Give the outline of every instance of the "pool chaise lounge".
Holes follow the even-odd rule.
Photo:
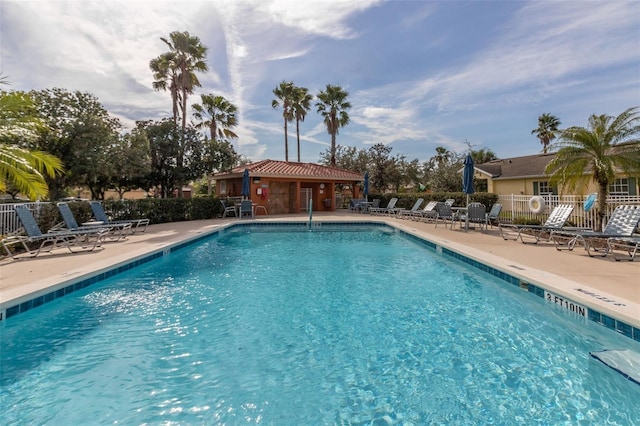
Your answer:
[[[602,232],[586,231],[575,232],[562,229],[553,231],[551,237],[555,245],[557,250],[572,250],[577,245],[583,245],[585,249],[590,257],[597,256],[603,257],[609,254],[614,247],[616,239],[625,238],[632,238],[636,228],[640,222],[640,205],[619,205],[614,210],[607,224]],[[626,243],[629,248],[633,240],[629,240]],[[635,258],[635,250],[631,259]],[[610,239],[612,244],[608,244]]]
[[[616,261],[625,260],[632,261],[634,260],[638,250],[640,247],[640,237],[611,237],[613,238],[608,238],[607,242],[609,253],[611,253]],[[627,256],[622,258],[617,256],[615,252],[619,250],[626,252]]]
[[[90,231],[96,229],[104,229],[108,231],[107,238],[112,241],[119,241],[126,238],[132,229],[132,223],[106,224],[99,224],[83,226],[78,224],[69,206],[66,202],[59,202],[57,206],[64,222],[63,229],[70,231]]]
[[[147,218],[124,220],[110,220],[103,208],[101,202],[97,201],[91,201],[90,204],[96,221],[102,222],[104,224],[111,225],[115,225],[127,223],[132,223],[132,233],[141,232],[145,232],[150,222],[151,221]]]
[[[574,207],[568,204],[562,204],[555,207],[551,212],[549,216],[543,225],[527,225],[509,224],[499,223],[500,234],[504,240],[516,240],[520,239],[523,244],[536,244],[541,241],[543,235],[548,234],[550,239],[553,231],[567,230],[574,231],[586,230],[588,228],[568,227],[564,226],[572,212]],[[525,242],[525,237],[533,239]]]
[[[42,252],[50,252],[57,248],[66,248],[73,253],[80,251],[91,251],[102,245],[110,229],[100,229],[94,228],[85,230],[69,231],[52,231],[44,234],[39,227],[31,211],[25,205],[16,205],[14,208],[20,222],[26,235],[12,235],[7,237],[2,240],[2,245],[9,255],[14,259],[18,259],[22,257],[36,257]],[[26,256],[18,256],[9,249],[11,245],[21,244],[26,252]],[[40,243],[37,249],[30,248],[29,243]]]
[[[396,212],[397,217],[401,218],[405,217],[409,217],[413,215],[417,211],[424,201],[424,199],[422,198],[418,198],[414,204],[411,209],[401,209]]]

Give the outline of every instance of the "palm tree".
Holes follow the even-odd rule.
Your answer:
[[[33,200],[48,197],[48,188],[44,175],[52,177],[63,172],[63,167],[60,159],[50,154],[39,151],[30,151],[13,144],[5,143],[0,143],[0,192],[6,192],[8,184],[12,185],[16,190]],[[9,93],[0,92],[0,127],[6,135],[17,134],[23,140],[34,134],[34,130],[43,127],[41,120],[36,117],[36,109],[29,95],[16,92]],[[0,76],[0,84],[10,84],[5,76]]]
[[[547,166],[545,172],[551,175],[551,183],[557,182],[571,190],[575,189],[579,183],[585,184],[590,176],[598,187],[598,216],[601,227],[603,223],[607,197],[610,184],[614,181],[616,172],[621,171],[630,176],[640,176],[640,117],[637,106],[626,110],[615,118],[607,115],[592,115],[589,119],[588,128],[579,127],[575,126],[559,131],[559,140],[551,147],[558,150],[555,156]]]
[[[543,146],[543,153],[546,154],[549,146],[551,142],[555,139],[558,129],[561,123],[558,118],[548,113],[545,113],[538,117],[538,127],[531,131],[532,136],[534,134],[538,137],[540,141]]]
[[[475,164],[480,164],[484,163],[498,159],[495,153],[490,149],[485,149],[483,148],[476,151],[471,150],[471,155],[473,159]]]
[[[48,194],[48,187],[43,174],[45,174],[52,178],[56,175],[63,172],[62,163],[60,159],[50,154],[39,151],[31,151],[14,145],[0,144],[0,192],[7,192],[7,184],[13,185],[19,192],[28,196],[31,200],[35,200],[39,198],[45,198]]]
[[[153,87],[157,90],[170,90],[172,96],[174,125],[177,124],[177,116],[179,111],[181,118],[180,148],[176,159],[178,168],[183,166],[186,134],[187,97],[193,93],[193,88],[202,86],[195,73],[209,70],[205,61],[207,49],[196,36],[191,36],[188,31],[182,32],[175,31],[171,33],[169,39],[161,37],[162,41],[171,49],[150,62],[150,67],[154,74],[154,80]],[[182,184],[179,188],[179,197],[182,197]]]
[[[169,90],[171,95],[172,103],[173,122],[177,126],[179,110],[178,105],[178,81],[177,70],[172,66],[175,55],[173,52],[167,52],[162,54],[157,58],[151,60],[149,66],[153,73],[154,82],[151,84],[155,91],[164,91]]]
[[[272,108],[277,109],[281,104],[283,111],[284,128],[285,146],[285,161],[288,162],[288,124],[286,123],[293,121],[294,115],[292,104],[294,103],[295,95],[295,87],[293,82],[282,81],[273,91],[273,92],[277,99],[272,100]]]
[[[201,97],[201,104],[195,104],[191,106],[194,110],[194,117],[201,122],[195,126],[198,128],[209,128],[212,140],[218,140],[237,139],[239,136],[230,129],[237,127],[238,123],[236,115],[237,107],[222,96],[207,95],[203,94]]]
[[[301,162],[300,155],[300,138],[299,125],[300,121],[304,121],[307,113],[310,109],[310,103],[314,96],[309,93],[307,88],[303,87],[295,87],[294,92],[294,97],[292,107],[296,123],[297,147],[298,156],[297,157],[298,162]]]
[[[317,98],[321,101],[316,104],[317,108],[317,112],[321,114],[324,118],[324,122],[327,127],[327,131],[331,136],[331,157],[330,162],[331,166],[335,167],[336,163],[335,153],[336,149],[336,136],[339,132],[339,128],[346,126],[349,122],[349,117],[347,111],[351,106],[350,102],[346,101],[348,94],[345,90],[338,86],[327,84],[326,89],[317,94]]]
[[[171,83],[175,86],[174,90],[178,93],[177,99],[182,119],[182,130],[184,134],[186,126],[186,116],[188,95],[192,94],[194,88],[202,86],[194,72],[204,72],[208,70],[205,60],[207,49],[200,41],[198,37],[190,35],[188,31],[182,32],[175,31],[171,33],[169,39],[160,38],[169,47],[170,51],[162,55],[164,60],[168,62],[169,74],[172,78]]]

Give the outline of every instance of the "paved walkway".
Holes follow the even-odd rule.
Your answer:
[[[616,262],[609,258],[590,258],[582,248],[569,252],[565,251],[559,252],[550,244],[527,245],[513,241],[504,241],[496,228],[490,229],[485,233],[471,230],[467,232],[457,229],[452,230],[441,225],[436,228],[433,224],[385,217],[339,211],[335,213],[314,213],[313,221],[358,221],[367,220],[384,221],[408,232],[420,236],[486,264],[491,265],[523,280],[551,290],[556,294],[591,307],[640,328],[640,262]],[[102,249],[92,252],[71,254],[66,250],[59,250],[30,259],[14,260],[7,258],[0,260],[0,308],[5,308],[36,293],[42,293],[67,281],[126,262],[131,259],[212,230],[233,223],[236,218],[151,225],[146,233],[134,235],[122,242],[105,243]],[[258,221],[308,221],[306,214],[281,216],[257,217]]]

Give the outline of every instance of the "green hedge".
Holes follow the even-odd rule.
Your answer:
[[[126,200],[122,201],[112,200],[104,201],[103,206],[113,220],[122,220],[138,218],[149,218],[151,224],[196,220],[211,219],[219,216],[223,212],[221,204],[218,198],[212,197],[198,197],[187,199],[161,199],[149,198],[137,200]]]

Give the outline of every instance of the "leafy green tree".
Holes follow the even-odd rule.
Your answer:
[[[573,126],[559,131],[558,142],[554,143],[551,148],[557,153],[547,166],[546,173],[551,175],[551,183],[558,183],[570,191],[574,191],[579,184],[585,185],[590,177],[598,185],[598,215],[601,227],[603,225],[609,186],[614,181],[617,171],[621,171],[629,176],[640,176],[640,122],[639,107],[633,107],[626,110],[616,117],[604,114],[591,116],[588,121],[588,127]]]
[[[121,126],[117,118],[111,117],[95,96],[88,93],[67,91],[63,89],[55,88],[29,92],[39,110],[40,118],[46,123],[46,129],[40,133],[35,141],[29,143],[28,149],[49,152],[62,160],[67,173],[48,179],[50,198],[54,200],[64,196],[66,188],[88,185],[95,197],[103,193],[105,187],[109,185],[108,178],[110,167],[117,167],[117,159],[108,157],[106,153],[118,136],[118,132]]]
[[[369,151],[365,149],[360,149],[350,146],[337,145],[335,153],[336,163],[336,167],[355,172],[364,174],[369,168]],[[331,161],[331,149],[327,148],[325,151],[320,153],[319,163],[324,165],[329,166]]]
[[[462,190],[462,181],[460,171],[463,165],[462,156],[450,151],[443,147],[437,147],[435,156],[431,157],[429,161],[425,164],[425,175],[428,182],[427,186],[434,192],[454,192]]]
[[[536,136],[540,141],[543,146],[543,153],[547,153],[549,146],[556,136],[556,134],[561,123],[557,117],[552,115],[548,113],[545,113],[538,117],[538,127],[532,130],[531,134]]]
[[[330,165],[335,167],[336,163],[335,155],[336,147],[336,136],[339,132],[340,128],[346,126],[350,120],[347,110],[351,108],[351,104],[347,100],[348,92],[339,86],[327,84],[326,88],[317,95],[319,102],[316,103],[318,113],[322,115],[328,132],[331,136],[331,154]]]
[[[151,164],[149,144],[146,133],[135,127],[131,132],[121,136],[117,140],[109,149],[109,157],[117,159],[118,165],[111,168],[110,186],[119,194],[119,199],[122,200],[126,192],[139,188],[149,189],[147,184],[151,168]]]
[[[239,163],[240,158],[229,141],[225,140],[205,140],[205,146],[203,160],[208,185],[207,194],[211,195],[213,191],[212,179],[211,176],[216,173],[231,170],[235,165]]]
[[[137,127],[144,132],[149,142],[149,146],[151,161],[151,170],[149,178],[149,187],[157,187],[160,198],[168,198],[179,184],[179,174],[177,170],[177,159],[180,135],[177,128],[172,121],[166,120],[160,121],[140,121],[136,123]]]
[[[306,87],[295,87],[294,92],[293,103],[291,105],[296,122],[297,150],[298,155],[296,160],[300,163],[300,132],[299,125],[300,121],[304,121],[308,111],[310,110],[311,106],[310,104],[313,98]]]
[[[403,170],[404,170],[403,175],[405,183],[413,185],[415,191],[420,191],[420,182],[422,182],[424,175],[423,176],[422,166],[417,158],[409,162],[405,161],[402,162]]]
[[[394,173],[393,169],[395,165],[395,161],[391,156],[392,147],[386,146],[384,144],[379,143],[369,147],[369,155],[371,171],[369,171],[370,187],[379,193],[384,192],[389,184]]]
[[[293,106],[295,99],[295,87],[293,82],[282,81],[273,91],[273,93],[276,97],[276,99],[272,100],[272,108],[276,109],[281,106],[282,108],[282,114],[284,122],[285,155],[285,161],[288,162],[288,122],[292,122],[295,116]]]
[[[236,113],[238,108],[222,96],[218,96],[201,94],[201,104],[197,104],[192,105],[194,112],[194,119],[201,121],[196,126],[197,129],[209,128],[211,140],[222,140],[237,139],[238,135],[232,131],[238,124]]]
[[[137,122],[137,127],[146,134],[148,140],[151,160],[151,171],[149,177],[149,187],[157,187],[161,198],[167,198],[173,195],[174,190],[178,191],[186,183],[201,178],[205,171],[205,148],[197,130],[192,126],[188,126],[183,134],[177,129],[169,118],[161,121],[143,121]],[[178,156],[182,156],[182,164],[178,160]]]

